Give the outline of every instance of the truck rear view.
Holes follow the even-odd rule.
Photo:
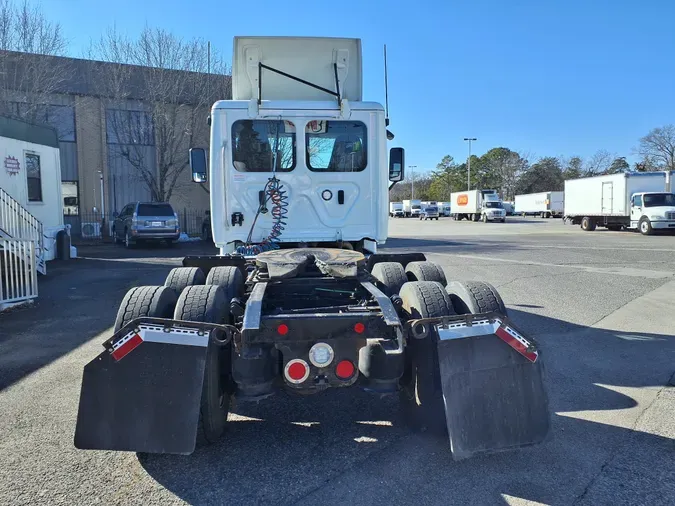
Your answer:
[[[539,348],[511,321],[496,289],[487,283],[448,281],[442,268],[420,253],[374,252],[386,238],[388,185],[403,179],[403,149],[391,148],[388,167],[382,156],[388,134],[382,106],[360,101],[360,40],[349,39],[236,38],[234,71],[235,97],[250,98],[216,103],[212,112],[210,168],[206,171],[205,153],[192,149],[192,167],[195,181],[210,181],[213,234],[221,255],[183,258],[183,266],[170,271],[163,286],[134,287],[126,294],[117,313],[113,335],[104,342],[104,351],[85,366],[75,438],[77,448],[188,454],[199,444],[213,443],[225,435],[232,400],[259,402],[280,391],[316,395],[330,388],[362,388],[377,395],[399,395],[402,412],[412,428],[444,436],[455,459],[478,453],[515,448],[543,441],[549,432],[549,415]],[[266,72],[277,76],[267,88]]]

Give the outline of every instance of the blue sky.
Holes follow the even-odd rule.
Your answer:
[[[498,145],[529,153],[533,157],[567,155],[589,156],[601,148],[634,161],[632,151],[640,137],[655,127],[675,122],[675,27],[675,0],[458,0],[434,1],[364,0],[360,2],[288,0],[284,1],[174,0],[41,0],[46,17],[61,23],[70,42],[72,56],[82,56],[89,43],[114,23],[120,31],[132,35],[147,25],[165,28],[180,36],[204,38],[231,60],[233,35],[284,35],[361,37],[364,62],[364,99],[384,102],[382,46],[388,44],[391,130],[396,134],[395,145],[405,146],[407,163],[426,169],[433,168],[446,153],[463,160],[468,152],[463,137],[478,137],[472,151],[478,155]]]

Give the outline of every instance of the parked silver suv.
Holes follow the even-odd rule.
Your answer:
[[[115,217],[112,229],[112,235],[115,243],[123,242],[126,247],[131,247],[138,242],[165,241],[170,245],[177,241],[180,235],[179,221],[176,213],[169,203],[151,202],[152,203],[135,202],[125,206],[119,214]]]

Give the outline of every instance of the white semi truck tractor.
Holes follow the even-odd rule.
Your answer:
[[[448,281],[442,267],[426,260],[424,253],[380,251],[388,236],[388,186],[404,179],[404,149],[392,146],[387,160],[388,120],[383,106],[363,100],[360,39],[238,37],[234,39],[233,99],[216,102],[211,111],[210,157],[203,149],[192,148],[190,158],[194,181],[210,187],[212,236],[220,251],[218,256],[185,257],[182,266],[170,271],[163,286],[134,287],[124,296],[103,351],[84,367],[74,446],[83,449],[190,454],[196,447],[226,437],[230,400],[260,402],[283,389],[298,394],[318,394],[330,388],[361,388],[379,395],[396,394],[411,426],[446,435],[454,459],[541,442],[549,431],[549,413],[543,381],[540,349],[508,317],[506,308],[495,288],[485,282]]]

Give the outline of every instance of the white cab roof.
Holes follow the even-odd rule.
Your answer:
[[[336,38],[282,37],[235,37],[232,74],[233,92],[233,100],[249,100],[258,98],[258,62],[332,91],[336,91],[334,63],[338,65],[338,76],[342,98],[352,101],[362,101],[362,60],[360,39]],[[266,100],[313,100],[323,101],[330,100],[330,95],[324,92],[265,69],[262,69],[262,98]]]

